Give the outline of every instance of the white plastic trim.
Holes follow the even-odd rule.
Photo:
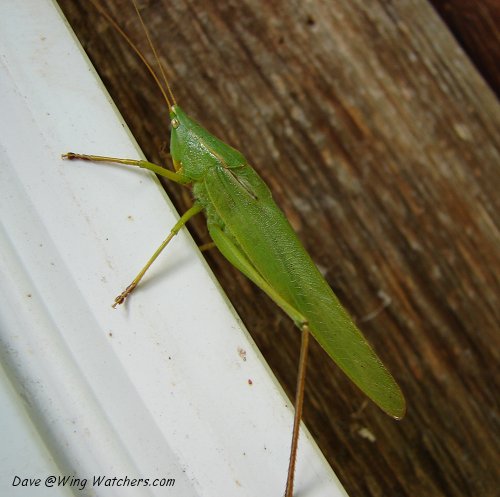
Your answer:
[[[110,304],[172,227],[178,217],[153,175],[131,169],[60,160],[61,153],[69,150],[122,157],[138,157],[142,155],[56,6],[49,0],[3,0],[0,21],[0,216],[0,307],[2,434],[0,478],[0,495],[206,496],[282,496],[286,474],[293,410],[187,233],[181,232],[127,304],[114,311]],[[301,434],[296,486],[297,496],[346,496],[344,490],[305,429]],[[102,475],[111,478],[175,478],[174,487],[134,486],[92,486],[92,477]],[[50,475],[88,478],[84,489],[62,485],[46,488],[45,479]],[[40,486],[13,486],[14,476],[41,479]]]

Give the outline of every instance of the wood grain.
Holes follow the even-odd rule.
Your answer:
[[[366,401],[314,343],[309,364],[305,411],[306,423],[351,497],[382,496],[498,496],[499,460],[498,384],[500,303],[499,208],[499,105],[493,94],[430,5],[422,0],[400,2],[347,0],[325,1],[191,1],[141,0],[141,10],[170,75],[177,100],[191,114],[215,134],[243,152],[266,181],[322,272],[400,383],[409,402],[408,416],[396,423]],[[167,113],[150,78],[109,25],[85,2],[59,1],[149,160],[164,163],[168,142]],[[293,393],[300,335],[281,312],[214,251],[207,255],[212,268],[287,392]],[[140,26],[128,1],[112,0],[105,6],[138,44],[147,51]],[[190,204],[174,184],[165,186],[181,212]],[[191,230],[200,243],[208,240],[201,219]]]
[[[500,2],[496,0],[483,0],[479,2],[472,0],[430,0],[433,5],[477,68],[495,92],[497,96],[500,95]]]

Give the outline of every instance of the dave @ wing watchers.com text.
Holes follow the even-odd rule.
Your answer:
[[[41,487],[68,487],[82,491],[89,488],[110,487],[175,487],[175,478],[170,478],[166,477],[160,478],[131,478],[127,476],[119,477],[112,477],[104,475],[96,475],[89,478],[81,478],[70,475],[48,475],[43,478],[24,475],[14,475],[11,483],[12,487],[24,488]]]

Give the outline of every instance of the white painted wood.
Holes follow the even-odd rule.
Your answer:
[[[59,159],[66,150],[124,157],[140,157],[139,150],[55,5],[50,0],[3,0],[0,21],[0,216],[0,326],[5,392],[2,411],[2,440],[12,440],[1,445],[0,491],[1,495],[53,495],[42,482],[51,474],[87,479],[86,489],[75,491],[78,495],[135,496],[282,496],[286,474],[292,419],[290,404],[187,234],[181,232],[125,306],[113,311],[110,304],[161,242],[178,217],[155,178],[143,171]],[[346,495],[309,435],[302,432],[297,474],[297,496],[335,496]],[[175,487],[132,486],[93,487],[93,476],[136,479],[175,478]],[[42,478],[41,487],[12,489],[13,475]],[[69,483],[57,490],[66,496]]]

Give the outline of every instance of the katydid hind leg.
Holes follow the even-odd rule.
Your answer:
[[[294,322],[300,328],[306,321],[305,317],[291,304],[284,299],[260,274],[248,258],[235,244],[231,239],[219,226],[214,224],[209,221],[208,226],[210,236],[219,250],[229,262],[252,281],[268,295]]]
[[[294,480],[300,427],[302,416],[305,388],[306,373],[310,331],[308,325],[304,323],[301,330],[301,343],[299,363],[296,386],[294,419],[288,473],[285,493],[285,497],[293,497]]]
[[[222,230],[217,226],[209,224],[209,231],[215,244],[226,258],[238,269],[256,284],[260,288],[279,306],[286,312],[301,330],[302,334],[300,355],[296,389],[294,421],[293,426],[288,473],[286,485],[285,497],[293,497],[293,492],[294,478],[300,425],[303,407],[307,359],[310,331],[305,317],[301,315],[299,311],[285,301],[262,277],[248,259]]]
[[[194,204],[189,210],[184,213],[171,230],[168,235],[134,279],[120,295],[116,297],[113,307],[122,304],[125,300],[136,287],[146,272],[167,245],[187,222],[195,215],[203,210],[202,206],[198,204]]]

